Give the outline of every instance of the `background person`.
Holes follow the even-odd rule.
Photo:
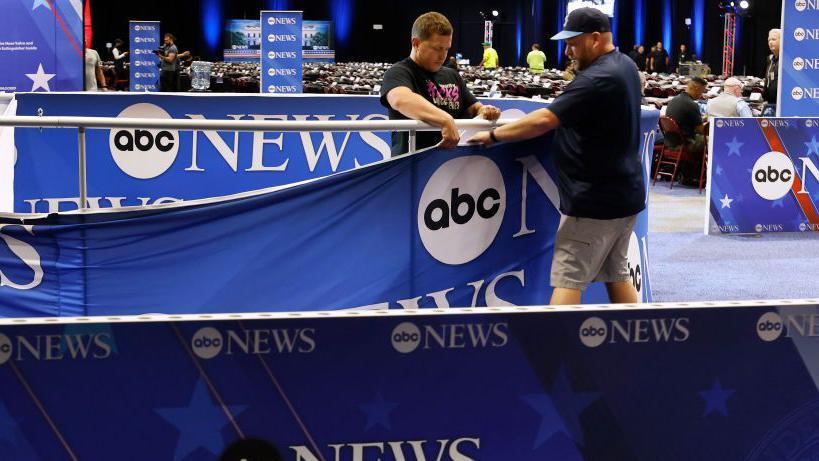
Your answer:
[[[678,52],[675,58],[674,64],[674,68],[679,73],[680,64],[687,62],[693,61],[694,60],[691,53],[687,48],[686,44],[681,44]]]
[[[665,143],[672,147],[678,146],[683,142],[687,143],[688,156],[682,159],[680,166],[680,182],[689,182],[698,180],[700,175],[700,163],[705,145],[704,128],[699,102],[707,90],[707,82],[699,77],[694,77],[689,80],[686,90],[672,99],[667,106],[666,115],[674,119],[682,132],[682,138],[664,132]]]
[[[415,148],[420,149],[433,146],[441,142],[442,148],[456,147],[461,137],[453,121],[457,118],[471,118],[478,116],[488,120],[496,120],[501,114],[496,107],[482,104],[474,97],[457,71],[442,66],[451,47],[453,28],[448,19],[440,13],[428,12],[418,17],[413,24],[411,37],[412,49],[409,57],[395,64],[384,74],[381,91],[381,104],[388,108],[390,120],[411,119],[419,120],[441,128],[440,132],[418,131]],[[392,152],[395,157],[409,151],[408,132],[393,132],[392,137]]]
[[[650,57],[651,63],[651,71],[658,73],[667,73],[669,65],[669,56],[667,51],[663,47],[663,42],[657,42],[652,53]]]
[[[90,48],[85,48],[85,91],[91,91],[106,90],[107,86],[101,65],[102,61],[97,51]]]
[[[771,53],[767,58],[766,63],[764,95],[765,99],[769,105],[776,105],[778,102],[778,79],[779,56],[781,48],[781,29],[771,29],[768,35],[768,45]]]
[[[541,74],[545,71],[546,55],[541,51],[541,47],[538,43],[534,43],[530,51],[527,56],[527,62],[530,72],[534,74]]]
[[[722,117],[754,117],[748,104],[742,97],[743,84],[739,79],[732,77],[726,80],[723,85],[723,92],[716,97],[708,101],[707,108],[707,113],[709,116]]]
[[[114,47],[112,48],[112,52],[114,63],[115,82],[114,85],[116,87],[118,81],[123,80],[127,76],[124,65],[129,53],[128,51],[125,51],[125,42],[121,39],[117,38],[114,43]]]
[[[497,51],[493,48],[491,42],[483,42],[483,46],[484,50],[481,66],[485,69],[495,69],[498,67],[498,63],[499,59]]]
[[[157,54],[160,60],[160,92],[173,92],[178,90],[178,81],[180,64],[179,62],[178,49],[175,44],[176,38],[170,33],[164,34],[164,45]]]

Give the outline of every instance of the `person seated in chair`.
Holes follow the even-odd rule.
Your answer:
[[[687,144],[688,156],[682,161],[680,182],[692,181],[699,178],[700,163],[705,145],[704,128],[702,117],[698,103],[706,92],[707,82],[699,77],[693,77],[688,82],[686,91],[679,94],[669,102],[665,115],[675,120],[682,134],[682,138],[676,134],[664,133],[666,144],[670,147],[677,147],[683,142]]]
[[[718,96],[709,101],[707,107],[707,112],[710,117],[745,117],[749,118],[753,116],[748,104],[742,97],[743,83],[738,79],[734,77],[730,77],[723,83],[723,92]]]

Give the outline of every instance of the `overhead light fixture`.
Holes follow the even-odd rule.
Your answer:
[[[739,3],[739,7],[743,9],[748,9],[750,5],[749,1],[747,0],[741,0]]]
[[[492,10],[492,12],[491,12],[493,17],[498,17],[499,15],[499,11],[497,10]]]

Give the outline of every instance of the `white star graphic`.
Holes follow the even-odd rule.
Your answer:
[[[41,88],[45,90],[46,92],[50,92],[50,88],[48,82],[53,79],[56,74],[51,74],[45,73],[43,67],[42,63],[40,63],[38,69],[37,73],[33,74],[24,74],[33,81],[33,83],[31,91],[33,92]]]
[[[38,7],[42,6],[46,7],[47,11],[48,10],[52,9],[46,0],[34,0],[32,8],[32,11],[38,8]]]
[[[723,209],[726,208],[731,208],[731,204],[733,201],[733,199],[730,199],[726,193],[724,199],[720,199],[721,204]]]

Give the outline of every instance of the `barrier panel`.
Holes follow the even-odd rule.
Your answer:
[[[819,0],[788,0],[782,2],[782,20],[781,47],[779,67],[777,116],[786,117],[798,116],[809,117],[819,117],[819,27]]]
[[[84,48],[83,33],[83,2],[74,0],[9,0],[3,2],[0,18],[0,30],[2,34],[0,41],[0,92],[12,93],[26,91],[83,91]]]
[[[778,232],[802,232],[819,230],[819,215],[816,204],[819,199],[819,170],[817,164],[819,153],[819,119],[789,118],[715,118],[712,122],[706,213],[705,232],[712,234],[732,234]]]
[[[158,92],[160,88],[160,59],[156,52],[162,46],[163,42],[160,33],[160,21],[129,21],[129,90],[133,92]]]
[[[213,459],[228,446],[248,437],[267,441],[279,454],[258,450],[246,459],[323,461],[634,460],[764,461],[801,459],[815,451],[814,421],[819,410],[817,306],[812,304],[738,303],[691,307],[658,304],[650,308],[513,308],[376,313],[268,314],[260,315],[67,319],[55,322],[0,320],[0,392],[8,398],[0,400],[3,459]]]
[[[220,196],[288,184],[351,169],[390,157],[390,132],[278,133],[222,131],[142,130],[91,130],[87,132],[89,207],[132,206]],[[18,116],[74,116],[228,120],[314,121],[328,120],[365,121],[387,120],[386,111],[375,96],[309,96],[122,94],[76,94],[18,94]],[[17,160],[14,209],[18,212],[46,212],[69,211],[78,207],[77,170],[77,135],[69,130],[46,129],[18,129],[16,135]],[[519,116],[545,106],[543,101],[498,99],[486,101],[507,111],[504,117]]]
[[[551,178],[555,175],[549,156],[549,136],[524,142],[485,147],[471,146],[448,150],[434,149],[296,185],[230,197],[139,208],[35,216],[15,214],[0,218],[0,265],[5,283],[0,288],[2,316],[123,315],[150,312],[179,313],[338,309],[366,306],[412,309],[422,307],[529,305],[546,303],[551,295],[549,280],[553,241],[559,220],[557,187]],[[629,261],[634,283],[643,301],[650,301],[647,211],[642,213],[630,240]],[[586,302],[606,301],[605,289],[598,284],[587,291]],[[650,142],[640,147],[645,161],[650,153]],[[649,139],[653,125],[643,126]]]

